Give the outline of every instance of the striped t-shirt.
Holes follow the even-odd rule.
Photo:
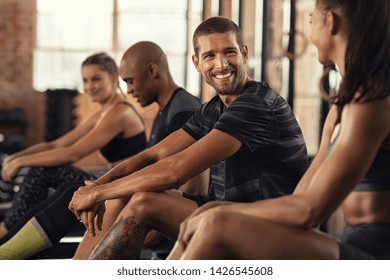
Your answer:
[[[232,156],[212,166],[208,196],[211,199],[232,201],[249,202],[267,198],[272,198],[292,193],[301,177],[306,170],[309,162],[305,143],[301,129],[288,103],[265,83],[252,81],[247,83],[242,93],[227,109],[217,95],[195,112],[183,128],[188,133],[195,139],[199,140],[213,129],[218,129],[238,139],[242,144],[242,148]]]

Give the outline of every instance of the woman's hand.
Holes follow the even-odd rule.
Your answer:
[[[21,168],[18,163],[18,160],[15,160],[11,161],[7,161],[3,162],[1,175],[4,181],[9,182],[13,180],[16,175],[17,175]]]
[[[13,157],[9,155],[7,156],[3,159],[2,165],[3,164],[4,165],[10,162],[13,158]]]

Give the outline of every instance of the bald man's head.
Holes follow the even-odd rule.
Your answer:
[[[142,106],[146,106],[158,100],[158,94],[167,87],[167,81],[171,81],[171,75],[169,71],[167,59],[165,54],[159,46],[152,42],[146,41],[142,41],[131,46],[124,54],[121,61],[119,69],[119,73],[121,77],[127,84],[127,92],[133,95]]]
[[[126,66],[135,69],[145,69],[146,66],[151,63],[156,64],[163,71],[168,71],[167,59],[165,54],[159,46],[152,42],[146,41],[141,41],[131,46],[124,54],[122,58],[121,64],[126,64]]]

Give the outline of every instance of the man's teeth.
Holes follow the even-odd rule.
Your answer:
[[[231,73],[226,73],[228,74],[218,75],[214,76],[218,79],[221,79],[229,77],[233,74]]]

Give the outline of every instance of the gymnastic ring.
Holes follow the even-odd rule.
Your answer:
[[[303,47],[301,51],[297,53],[298,52],[293,53],[286,50],[283,51],[282,56],[285,57],[289,58],[291,60],[295,60],[301,57],[306,51],[308,44],[308,39],[305,33],[299,30],[291,30],[288,32],[284,32],[283,31],[282,36],[287,35],[289,36],[294,35],[294,36],[296,35],[300,36],[303,40]]]
[[[329,75],[331,71],[336,71],[336,70],[330,67],[325,67],[322,76],[320,77],[319,84],[319,88],[321,96],[323,96],[326,100],[330,100],[337,94],[336,90],[332,87],[329,87],[329,93],[325,90],[323,85],[324,85],[325,80],[328,79],[329,81]]]

